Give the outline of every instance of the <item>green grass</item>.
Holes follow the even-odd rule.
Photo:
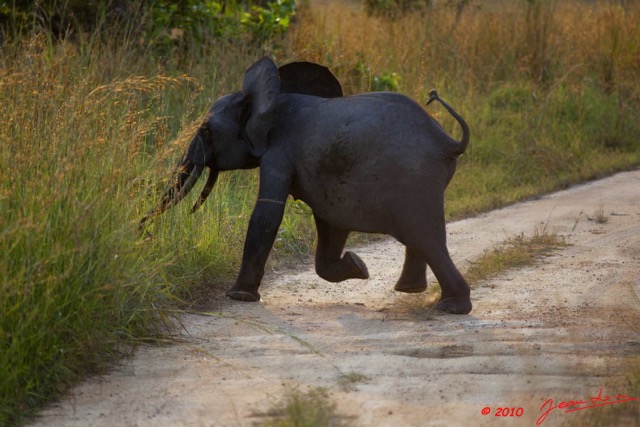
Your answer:
[[[288,392],[284,400],[276,405],[264,414],[256,414],[259,416],[269,418],[261,422],[254,423],[255,426],[266,427],[338,427],[350,425],[349,421],[353,418],[344,416],[338,414],[336,408],[336,404],[332,402],[326,389],[322,388],[314,388],[305,393],[298,390],[293,390]]]
[[[440,2],[423,14],[409,14],[390,19],[368,15],[353,2],[303,3],[287,38],[257,47],[219,39],[184,52],[177,48],[162,58],[130,39],[114,40],[101,34],[62,43],[38,33],[5,42],[0,50],[0,234],[0,425],[17,424],[87,374],[100,371],[143,341],[163,340],[172,336],[171,308],[207,298],[212,287],[228,284],[238,270],[246,227],[257,189],[255,171],[222,174],[212,197],[195,216],[187,213],[194,196],[154,221],[149,227],[153,240],[140,240],[136,223],[156,202],[198,120],[217,96],[239,88],[243,69],[267,52],[281,63],[294,59],[316,60],[332,67],[348,94],[369,90],[375,82],[393,75],[392,87],[423,101],[432,86],[469,121],[473,139],[446,194],[448,219],[464,216],[640,165],[640,25],[640,5],[567,1],[547,2],[507,2],[496,7],[466,8],[456,21],[456,10]],[[289,206],[270,262],[287,262],[309,256],[315,235],[309,209],[300,202]],[[428,110],[455,135],[460,130],[444,110],[433,107]]]
[[[215,282],[216,278],[229,276],[233,268],[227,261],[238,256],[243,233],[242,222],[251,205],[252,177],[229,174],[222,179],[217,198],[217,227],[210,227],[211,215],[188,216],[177,210],[158,221],[156,238],[151,241],[140,240],[135,224],[157,198],[157,190],[183,148],[173,142],[180,128],[189,126],[205,102],[204,87],[189,76],[152,73],[128,76],[100,66],[103,61],[127,62],[139,73],[143,67],[114,46],[84,46],[87,52],[70,43],[55,45],[42,37],[36,37],[3,47],[0,99],[3,119],[0,129],[0,347],[0,425],[21,423],[26,415],[88,373],[100,371],[118,357],[129,353],[139,341],[166,339],[173,331],[172,320],[165,310],[190,297],[203,276]]]
[[[542,258],[551,254],[556,250],[567,246],[568,245],[564,239],[556,234],[550,234],[544,231],[541,232],[537,230],[532,236],[525,236],[524,234],[516,235],[497,245],[493,248],[484,252],[479,258],[472,262],[470,268],[465,272],[465,277],[472,287],[480,282],[496,276],[502,272],[535,264]]]

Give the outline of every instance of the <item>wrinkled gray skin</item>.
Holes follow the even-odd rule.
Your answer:
[[[217,100],[184,155],[174,184],[164,196],[159,205],[142,220],[141,227],[149,219],[177,203],[190,191],[206,166],[212,171],[193,209],[197,209],[212,189],[219,171],[260,167],[260,184],[258,198],[249,224],[240,273],[234,285],[226,294],[231,298],[244,301],[259,301],[258,291],[268,257],[282,219],[288,194],[311,206],[317,227],[316,270],[319,276],[334,283],[353,278],[368,278],[367,266],[354,252],[343,252],[348,234],[352,231],[390,234],[406,246],[406,257],[401,275],[395,286],[396,291],[414,293],[426,290],[426,265],[430,266],[442,287],[442,296],[437,305],[438,310],[459,314],[469,313],[472,307],[469,286],[452,262],[447,249],[444,213],[444,192],[455,171],[457,157],[464,152],[469,140],[469,130],[464,120],[432,91],[429,102],[437,99],[459,122],[463,130],[462,141],[453,140],[425,110],[412,100],[400,94],[379,92],[343,97],[339,83],[326,68],[310,63],[292,63],[278,69],[270,59],[264,58],[246,70],[242,91],[224,96]]]

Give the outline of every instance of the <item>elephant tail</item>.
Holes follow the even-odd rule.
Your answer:
[[[442,104],[453,117],[457,120],[461,127],[463,133],[461,141],[454,141],[455,145],[454,144],[453,152],[456,156],[460,155],[464,153],[469,143],[470,139],[470,131],[468,126],[465,120],[450,106],[446,102],[441,99],[435,90],[431,90],[429,94],[429,100],[427,101],[427,105],[436,100]]]

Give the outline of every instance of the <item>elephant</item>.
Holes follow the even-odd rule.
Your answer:
[[[315,259],[316,274],[330,282],[369,278],[367,266],[356,253],[343,250],[350,231],[389,234],[405,246],[404,264],[394,290],[407,293],[423,292],[427,288],[426,267],[430,266],[441,287],[441,296],[435,308],[446,313],[467,314],[472,308],[469,286],[452,261],[447,248],[444,209],[444,191],[455,173],[457,159],[469,145],[470,132],[466,121],[433,90],[426,105],[437,100],[456,120],[462,128],[461,141],[452,138],[424,108],[407,96],[391,92],[373,92],[344,96],[339,82],[326,67],[309,62],[294,62],[278,68],[272,59],[264,57],[246,69],[240,91],[222,96],[213,105],[189,145],[174,175],[173,182],[156,207],[140,221],[143,230],[146,222],[182,200],[192,188],[206,167],[211,171],[192,211],[201,206],[213,188],[220,171],[259,168],[259,192],[248,226],[240,271],[234,284],[225,294],[232,299],[243,301],[260,301],[259,289],[265,270],[265,266],[282,220],[288,195],[307,204],[312,210],[317,232]]]

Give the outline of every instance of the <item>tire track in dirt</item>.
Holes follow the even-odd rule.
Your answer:
[[[544,401],[589,398],[626,369],[626,363],[640,351],[640,299],[640,172],[634,170],[448,225],[450,252],[462,271],[485,250],[518,233],[532,234],[537,226],[564,236],[571,245],[534,266],[508,272],[476,287],[472,293],[474,310],[467,316],[439,315],[423,321],[407,312],[407,298],[391,291],[402,267],[403,247],[391,239],[356,249],[370,269],[371,279],[332,284],[319,280],[309,262],[286,274],[271,273],[262,287],[263,301],[259,305],[227,301],[221,294],[211,302],[211,316],[188,315],[183,321],[190,334],[184,342],[165,347],[144,347],[111,374],[80,384],[68,398],[45,410],[35,426],[246,426],[260,420],[254,414],[265,411],[292,388],[327,387],[342,414],[355,416],[354,425],[399,426],[534,425]],[[576,415],[556,411],[549,414],[544,426],[566,425]],[[493,415],[498,407],[523,407],[524,416],[498,419]],[[609,216],[603,225],[587,219],[600,209]],[[344,383],[349,373],[358,373],[361,381]],[[480,414],[484,407],[490,408],[489,416]]]

